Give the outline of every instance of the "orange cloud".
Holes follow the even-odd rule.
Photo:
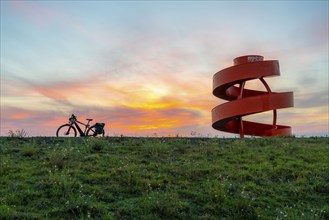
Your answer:
[[[149,130],[154,130],[166,128],[172,128],[194,124],[196,120],[199,116],[197,112],[192,111],[183,109],[161,109],[163,110],[155,109],[147,109],[124,107],[119,108],[121,109],[113,109],[114,114],[110,114],[108,119],[110,127],[124,128],[128,132],[145,131],[149,133]]]
[[[58,101],[65,101],[67,100],[67,96],[63,95],[61,92],[57,92],[57,90],[56,89],[52,89],[45,87],[40,86],[36,86],[35,85],[34,90],[38,92],[44,96],[55,100]]]
[[[26,113],[22,112],[19,112],[15,113],[11,115],[10,116],[11,119],[24,119],[29,118],[30,115]]]
[[[148,82],[134,83],[122,81],[117,81],[114,83],[95,81],[88,79],[72,82],[59,82],[48,85],[37,85],[30,83],[33,90],[43,96],[51,99],[56,102],[61,102],[61,105],[55,104],[59,109],[54,109],[55,113],[41,124],[47,127],[54,127],[53,130],[61,124],[66,123],[66,119],[72,113],[78,114],[79,120],[83,121],[84,117],[98,117],[107,123],[108,130],[115,132],[116,130],[122,133],[134,133],[143,134],[175,129],[179,127],[196,125],[209,122],[209,112],[212,102],[212,96],[206,95],[210,98],[200,98],[196,93],[194,86],[189,86],[184,84],[173,78],[167,78]],[[35,106],[35,110],[40,112],[42,109]],[[46,113],[51,109],[44,109]],[[67,115],[63,114],[64,109]],[[198,93],[202,92],[199,88]],[[204,94],[209,91],[203,91]],[[171,81],[170,85],[167,81]],[[88,83],[88,87],[84,86]],[[31,102],[26,104],[28,106]]]

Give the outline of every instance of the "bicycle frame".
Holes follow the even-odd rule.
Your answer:
[[[87,124],[85,124],[77,120],[72,120],[74,121],[70,121],[70,123],[73,127],[74,124],[77,129],[81,137],[85,136],[86,134],[87,129],[90,127],[89,123],[90,123],[89,119]],[[83,132],[82,130],[78,124],[78,123],[83,125],[85,126],[85,130]]]

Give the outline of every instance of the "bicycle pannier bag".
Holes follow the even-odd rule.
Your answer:
[[[96,126],[96,133],[98,134],[102,134],[103,132],[103,128],[104,130],[105,123],[96,123],[95,128]]]

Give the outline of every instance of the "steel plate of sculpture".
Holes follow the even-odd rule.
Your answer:
[[[248,55],[235,58],[234,65],[218,72],[213,77],[213,93],[216,97],[229,101],[213,108],[212,113],[212,127],[221,131],[240,134],[240,138],[245,135],[260,136],[273,136],[282,135],[287,136],[291,135],[291,126],[277,125],[277,109],[293,107],[293,92],[281,92],[283,93],[272,92],[265,80],[265,77],[280,76],[279,62],[276,60],[264,60],[263,56],[255,55]],[[273,124],[265,124],[256,122],[252,122],[243,120],[243,116],[264,112],[267,111],[273,111]],[[245,88],[245,83],[250,80],[259,80],[264,86],[267,91],[260,91]]]

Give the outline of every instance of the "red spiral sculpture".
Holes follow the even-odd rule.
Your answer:
[[[287,136],[291,135],[291,126],[277,125],[277,109],[293,107],[293,92],[286,92],[280,93],[272,92],[265,80],[264,77],[276,76],[280,76],[279,61],[275,60],[264,61],[263,56],[255,55],[248,55],[235,58],[234,65],[218,72],[213,77],[213,95],[219,98],[230,101],[219,105],[212,109],[212,127],[221,131],[240,134],[240,138],[245,135],[260,136],[271,136],[282,135]],[[273,124],[268,124],[246,121],[241,118],[244,116],[272,110],[273,112]],[[246,81],[259,79],[267,91],[259,91],[244,88]]]

